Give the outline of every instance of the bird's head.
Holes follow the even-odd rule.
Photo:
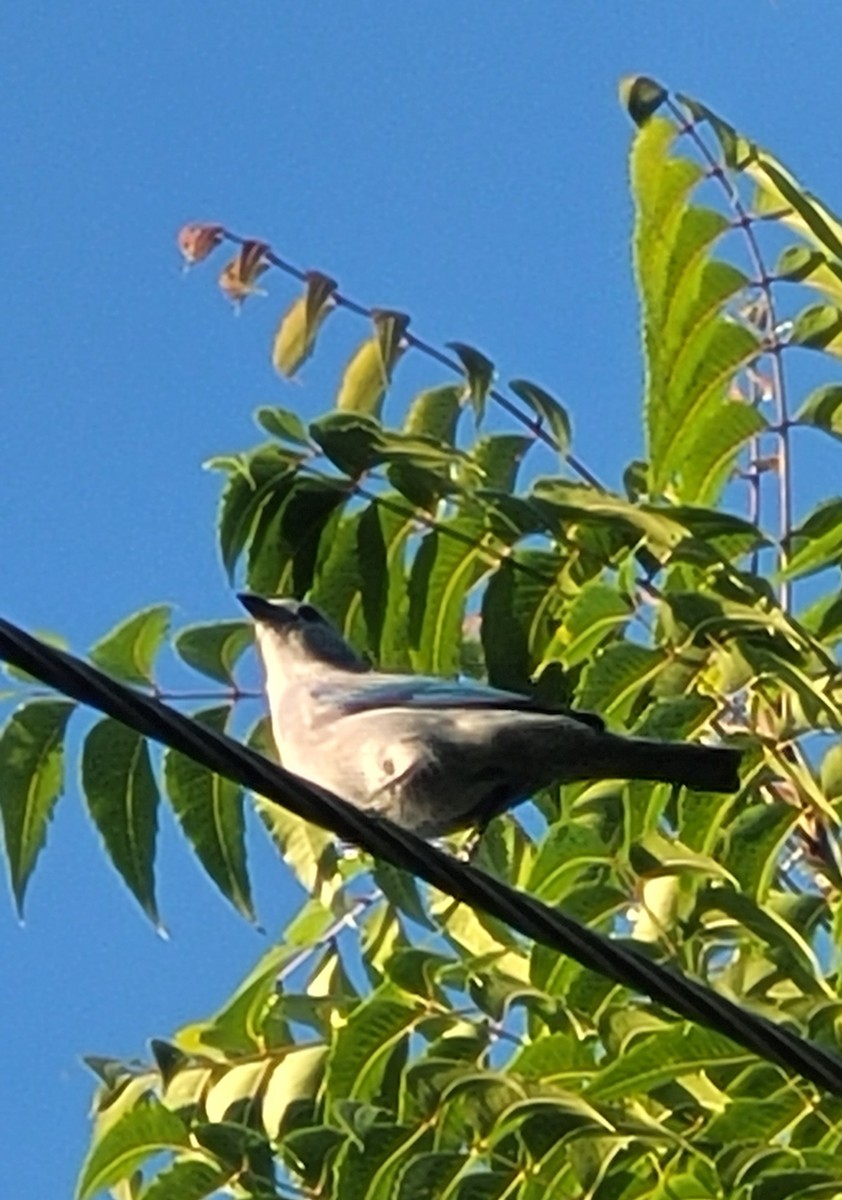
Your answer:
[[[306,674],[322,665],[337,669],[359,672],[368,670],[368,666],[320,612],[308,603],[292,599],[268,598],[251,593],[240,593],[237,597],[254,620],[257,644],[267,672],[278,668],[288,680],[299,674]]]

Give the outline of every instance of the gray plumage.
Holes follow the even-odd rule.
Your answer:
[[[551,783],[622,778],[661,781],[707,791],[738,791],[739,750],[627,737],[609,733],[595,715],[542,707],[525,696],[466,681],[374,672],[313,606],[293,600],[271,600],[245,593],[239,597],[255,621],[257,645],[264,669],[274,740],[285,768],[426,838],[486,822]]]

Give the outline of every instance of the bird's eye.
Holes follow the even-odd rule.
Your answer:
[[[318,610],[308,604],[302,604],[298,609],[298,617],[305,622],[320,622],[322,618]]]

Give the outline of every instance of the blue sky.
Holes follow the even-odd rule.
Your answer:
[[[204,457],[258,441],[249,413],[261,402],[295,406],[310,417],[327,407],[340,358],[305,372],[305,386],[284,384],[272,371],[266,351],[273,324],[293,292],[273,275],[271,300],[253,300],[236,320],[214,285],[218,266],[181,275],[173,238],[182,222],[204,218],[265,239],[294,263],[327,271],[356,299],[411,312],[416,333],[438,343],[456,338],[479,346],[499,364],[503,377],[526,376],[555,391],[572,410],[577,453],[610,482],[640,450],[638,324],[630,268],[627,162],[630,127],[615,98],[619,76],[642,71],[700,98],[773,150],[834,207],[842,208],[842,144],[834,133],[842,102],[834,3],[710,0],[706,4],[533,1],[503,4],[434,0],[412,3],[181,0],[179,4],[59,5],[33,0],[3,14],[6,96],[0,124],[7,168],[2,226],[3,312],[0,612],[28,627],[60,630],[80,653],[126,613],[156,601],[174,602],[177,624],[236,614],[217,556],[212,526],[218,479],[199,469]],[[159,867],[160,899],[171,940],[158,938],[105,862],[70,782],[30,891],[24,928],[9,907],[1,923],[4,1017],[0,1055],[0,1148],[7,1178],[20,1177],[19,1194],[66,1195],[85,1147],[90,1086],[78,1060],[81,1053],[143,1054],[146,1041],[214,1010],[267,945],[213,892],[165,819]],[[277,931],[297,902],[268,849],[255,845],[257,900],[266,929]]]

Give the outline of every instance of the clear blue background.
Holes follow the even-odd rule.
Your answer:
[[[574,413],[577,452],[608,481],[638,452],[641,367],[629,248],[631,210],[626,181],[630,124],[615,100],[619,76],[642,71],[703,99],[789,163],[828,202],[842,207],[841,88],[837,4],[723,0],[488,3],[435,0],[413,3],[181,0],[176,4],[60,4],[31,0],[4,13],[2,384],[0,612],[30,628],[59,629],[80,653],[127,612],[158,600],[174,602],[177,623],[235,615],[212,532],[218,478],[199,469],[203,458],[257,441],[249,413],[259,402],[298,405],[310,416],[327,406],[344,347],[364,330],[342,316],[300,387],[283,383],[272,371],[266,354],[273,325],[293,290],[273,274],[269,300],[253,300],[237,321],[214,285],[222,258],[183,277],[172,238],[185,220],[217,220],[242,233],[264,237],[295,264],[327,270],[358,300],[408,310],[419,336],[475,343],[496,359],[504,379],[524,374],[557,392]],[[89,1079],[78,1062],[82,1052],[144,1055],[146,1040],[213,1011],[267,945],[214,892],[164,818],[159,894],[171,940],[158,938],[104,860],[71,780],[30,891],[24,928],[9,907],[1,924],[3,1014],[0,1057],[0,1149],[6,1178],[17,1195],[67,1196],[86,1142]],[[272,934],[298,903],[267,848],[255,851],[260,915]]]

